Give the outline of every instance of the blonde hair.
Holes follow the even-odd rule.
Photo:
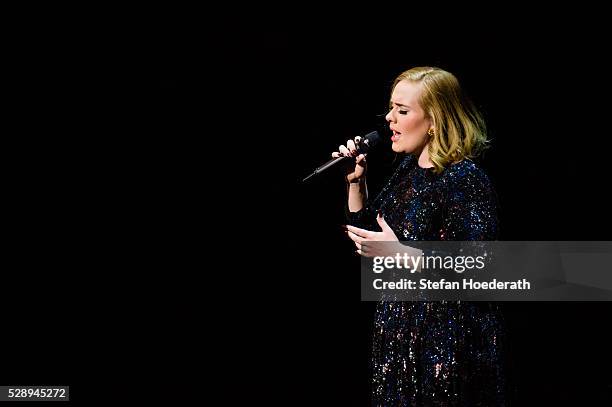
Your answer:
[[[433,122],[434,132],[429,141],[429,153],[435,172],[439,173],[450,164],[461,161],[466,158],[470,159],[475,157],[486,149],[488,142],[486,132],[486,125],[482,116],[475,106],[462,91],[458,79],[452,74],[436,67],[415,67],[400,74],[393,83],[392,91],[400,81],[406,80],[414,83],[421,84],[422,90],[419,103],[425,113]]]

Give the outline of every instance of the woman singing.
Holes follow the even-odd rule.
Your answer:
[[[486,173],[471,161],[483,150],[487,142],[485,124],[479,112],[463,93],[455,76],[439,68],[421,67],[403,72],[394,80],[387,119],[392,135],[392,150],[406,156],[375,200],[368,200],[366,181],[366,156],[357,154],[356,145],[360,140],[350,140],[332,156],[356,156],[356,165],[347,176],[348,190],[348,208],[352,217],[347,232],[361,254],[361,241],[496,240],[498,231],[495,193]],[[504,365],[503,322],[495,304],[470,302],[402,302],[382,301],[377,305],[373,343],[373,406],[507,406],[506,383]]]

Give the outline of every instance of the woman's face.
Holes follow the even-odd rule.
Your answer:
[[[421,91],[421,86],[412,82],[403,80],[396,85],[391,96],[391,109],[386,116],[390,128],[393,132],[391,139],[393,143],[391,148],[398,153],[414,153],[419,154],[427,144],[428,139],[427,132],[431,126],[431,120],[426,117],[425,113],[418,102]]]

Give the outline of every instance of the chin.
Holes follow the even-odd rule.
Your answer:
[[[412,153],[414,150],[413,148],[409,148],[405,146],[397,145],[397,143],[393,143],[395,144],[392,144],[392,150],[397,153],[401,153],[408,154]]]

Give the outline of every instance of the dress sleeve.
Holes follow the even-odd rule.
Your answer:
[[[440,236],[441,240],[473,241],[496,240],[498,236],[497,196],[489,179],[485,173],[478,169],[464,171],[458,171],[452,175],[453,181],[449,183],[448,204]]]
[[[412,164],[414,157],[407,155],[399,165],[386,183],[384,187],[375,199],[368,199],[365,204],[364,208],[356,212],[349,212],[348,205],[345,205],[345,212],[348,223],[354,226],[368,230],[379,231],[381,230],[376,220],[377,213],[383,206],[385,198],[388,196],[391,189],[396,186],[399,177],[406,172],[406,169]]]
[[[368,230],[378,230],[379,228],[378,224],[375,221],[377,208],[374,208],[371,203],[367,202],[365,207],[357,212],[350,212],[348,209],[348,204],[345,208],[345,211],[348,223],[353,226]]]

